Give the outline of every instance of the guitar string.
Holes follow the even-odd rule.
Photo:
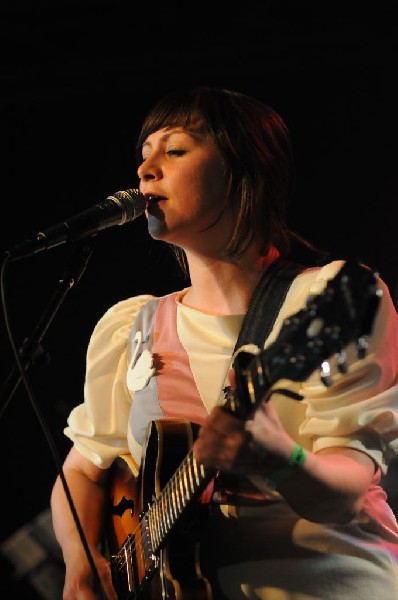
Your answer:
[[[135,541],[138,529],[143,531],[143,524],[147,524],[150,520],[152,514],[154,520],[157,526],[151,533],[151,538],[154,542],[154,551],[156,551],[161,541],[157,532],[160,532],[164,537],[168,530],[164,528],[164,523],[161,512],[159,510],[162,504],[166,504],[166,513],[170,511],[170,505],[177,507],[173,499],[178,498],[178,508],[181,513],[181,504],[185,509],[184,498],[184,491],[180,489],[177,482],[179,474],[189,468],[189,464],[191,456],[189,454],[185,462],[188,464],[182,464],[177,470],[170,481],[163,490],[163,495],[154,502],[149,509],[146,516],[142,518],[138,526],[134,532],[132,538],[128,538],[117,555],[119,568],[123,567],[126,560],[124,552],[127,547],[130,552],[137,550]],[[174,521],[166,523],[170,529],[178,515],[176,511]],[[184,483],[184,477],[180,477],[180,481]],[[193,493],[196,491],[193,487],[191,491]],[[199,481],[196,485],[200,485]],[[143,539],[143,534],[140,538]],[[196,462],[193,458],[194,464]]]
[[[137,532],[141,534],[139,538],[144,544],[140,544],[140,555],[144,565],[146,564],[145,557],[157,551],[160,545],[188,503],[206,479],[206,474],[203,467],[195,459],[191,450],[172,476],[168,484],[163,488],[161,496],[154,501],[140,521],[134,532],[128,537],[117,554],[113,558],[120,572],[126,565],[128,560],[126,556],[137,555]],[[150,549],[145,555],[145,542],[142,541],[148,537],[144,531],[143,526],[148,527],[149,535]],[[151,525],[151,517],[155,523],[155,529]],[[166,510],[162,513],[161,509],[162,505]],[[171,513],[174,508],[174,518]],[[165,513],[166,521],[163,517]],[[166,518],[171,515],[171,519]]]

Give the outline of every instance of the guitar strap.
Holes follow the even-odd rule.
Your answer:
[[[249,344],[254,344],[259,348],[263,348],[264,344],[272,329],[274,323],[293,280],[298,274],[304,270],[304,266],[298,263],[282,258],[278,258],[267,268],[255,289],[249,304],[248,310],[243,320],[241,328],[238,336],[233,355],[235,355],[236,351],[244,345]]]
[[[246,345],[255,345],[261,349],[270,333],[285,298],[294,278],[306,268],[302,265],[283,258],[277,258],[267,269],[258,283],[253,293],[236,342],[233,354],[233,360],[239,349]],[[244,485],[242,478],[224,473],[215,480],[215,488],[220,498],[223,498],[225,503],[231,506],[238,505],[260,505],[269,503],[269,499],[258,496],[258,491],[247,479]],[[224,389],[225,398],[227,399],[230,390],[229,386]],[[238,394],[242,383],[238,378],[236,382]],[[257,492],[253,498],[253,490]]]

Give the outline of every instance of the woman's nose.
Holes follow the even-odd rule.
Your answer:
[[[152,158],[148,158],[137,168],[137,173],[140,180],[147,180],[154,179],[159,177],[161,172],[160,168]]]

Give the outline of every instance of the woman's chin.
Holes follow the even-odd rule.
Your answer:
[[[165,220],[164,214],[159,211],[155,214],[148,212],[148,231],[151,236],[155,239],[162,239],[167,233],[167,228]]]

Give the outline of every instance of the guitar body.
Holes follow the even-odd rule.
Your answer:
[[[138,478],[134,477],[129,456],[120,457],[112,467],[109,495],[110,504],[108,512],[110,518],[106,526],[106,552],[110,557],[115,587],[118,593],[119,600],[209,600],[213,597],[209,582],[202,575],[199,562],[198,538],[203,526],[207,510],[203,505],[194,503],[187,508],[162,547],[153,558],[149,559],[144,549],[145,539],[141,516],[160,494],[192,446],[195,431],[188,421],[151,421],[149,426],[143,451],[143,458]],[[119,550],[126,546],[126,555]]]

